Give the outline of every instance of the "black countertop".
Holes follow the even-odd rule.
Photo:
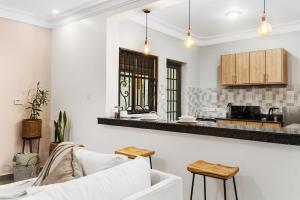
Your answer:
[[[219,137],[228,138],[256,141],[262,142],[283,144],[300,146],[300,129],[293,129],[283,128],[275,129],[271,127],[257,126],[246,126],[230,124],[222,125],[218,124],[214,122],[204,121],[200,121],[196,123],[190,124],[185,124],[173,122],[163,121],[143,121],[135,119],[125,119],[103,118],[98,118],[98,124],[116,126],[137,128],[167,131],[182,133],[186,133]]]

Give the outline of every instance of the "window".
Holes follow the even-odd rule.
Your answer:
[[[119,52],[119,106],[128,111],[129,114],[143,113],[147,113],[151,111],[157,111],[157,77],[158,59],[156,56],[148,55],[147,56],[141,53],[128,50],[124,49],[120,49]]]
[[[167,114],[168,120],[172,121],[177,119],[181,114],[181,63],[176,61],[171,60],[167,60]]]

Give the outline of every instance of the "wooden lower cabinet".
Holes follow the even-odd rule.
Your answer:
[[[281,128],[282,127],[281,124],[275,123],[263,123],[263,126],[277,128]]]
[[[257,122],[247,122],[247,125],[250,126],[261,126],[264,124]]]
[[[217,120],[217,123],[220,124],[231,124],[247,126],[263,126],[276,128],[280,128],[282,127],[281,124],[277,123],[273,123],[257,122],[242,121],[236,120]]]
[[[231,124],[241,125],[245,125],[243,126],[247,125],[247,122],[245,121],[231,121]]]

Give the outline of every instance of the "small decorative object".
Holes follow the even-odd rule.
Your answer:
[[[40,171],[40,162],[38,154],[34,153],[20,154],[16,154],[13,161],[14,161],[13,170],[14,181],[16,182],[33,178],[37,177]]]
[[[41,137],[42,127],[42,120],[37,118],[41,117],[40,116],[41,111],[42,113],[42,107],[47,105],[48,99],[49,91],[41,89],[40,84],[38,81],[36,90],[34,94],[30,95],[31,97],[31,101],[29,101],[29,106],[25,109],[30,110],[30,115],[29,119],[24,119],[22,125],[22,137],[26,139],[36,138],[40,138]]]
[[[55,141],[50,144],[49,154],[51,154],[54,149],[61,143],[64,142],[65,138],[66,129],[68,121],[67,116],[65,110],[62,114],[62,111],[59,112],[58,120],[56,121],[54,121],[54,134]]]

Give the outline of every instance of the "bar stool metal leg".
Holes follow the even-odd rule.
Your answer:
[[[204,177],[204,200],[206,200],[206,176],[202,176]]]
[[[149,156],[150,167],[152,170],[152,160],[151,156]]]
[[[190,200],[194,199],[193,198],[193,193],[194,185],[195,175],[193,172],[192,184],[191,189]]]
[[[237,190],[236,186],[235,177],[233,175],[233,181],[235,193],[236,200],[238,200]]]
[[[227,197],[226,192],[226,180],[223,180],[224,188],[224,200],[226,200],[226,195]]]

